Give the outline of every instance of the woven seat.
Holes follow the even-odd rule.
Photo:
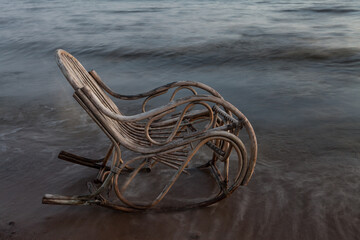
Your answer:
[[[224,99],[217,91],[202,83],[185,81],[181,82],[174,82],[144,93],[135,95],[123,95],[112,91],[101,79],[95,71],[87,72],[83,66],[71,55],[63,50],[57,50],[57,59],[59,67],[75,91],[73,96],[108,137],[111,143],[108,151],[103,158],[97,160],[85,158],[63,151],[59,154],[59,158],[75,163],[94,168],[99,170],[96,179],[89,186],[90,194],[86,195],[66,196],[46,194],[43,199],[43,203],[50,204],[89,205],[99,205],[126,211],[160,210],[183,209],[210,205],[230,195],[237,188],[248,183],[254,170],[257,156],[257,144],[255,134],[249,121],[238,109]],[[198,176],[192,170],[209,173],[217,184],[218,191],[210,196],[201,199],[197,198],[183,201],[179,198],[176,205],[161,205],[170,190],[183,174]],[[140,196],[136,199],[130,199],[126,194],[135,179],[146,178],[146,173],[166,171],[170,176],[158,193],[150,200],[144,202],[144,197]],[[109,96],[126,101],[144,99],[142,107],[137,114],[129,116],[123,114]],[[162,106],[149,110],[145,110],[148,102],[172,91],[170,99]],[[188,91],[191,96],[181,97],[176,97],[181,92]],[[245,145],[239,137],[243,130],[246,137]],[[123,151],[131,152],[130,156],[125,159],[121,156]],[[205,94],[201,95],[197,92],[201,91]]]

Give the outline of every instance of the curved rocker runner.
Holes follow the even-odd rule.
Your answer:
[[[63,50],[57,50],[57,62],[64,75],[75,91],[73,96],[108,137],[111,143],[109,149],[103,158],[95,160],[82,157],[63,151],[59,153],[59,158],[71,162],[98,169],[98,173],[94,182],[88,183],[90,194],[86,195],[68,196],[46,194],[43,198],[43,203],[48,204],[81,205],[99,205],[129,212],[133,211],[156,210],[178,210],[210,205],[228,196],[241,185],[246,185],[252,176],[256,162],[257,154],[257,143],[255,133],[248,119],[235,107],[224,99],[217,91],[202,83],[186,81],[174,82],[157,88],[151,91],[135,95],[122,95],[114,92],[105,84],[94,70],[87,72],[83,66],[71,55]],[[182,200],[180,195],[175,204],[166,204],[172,188],[182,179],[198,176],[196,172],[201,172],[211,177],[215,190],[207,196],[197,197]],[[150,200],[143,196],[137,196],[138,190],[131,192],[131,189],[151,180],[139,181],[152,173],[167,175],[166,181],[159,181],[159,177],[155,178],[156,186],[162,186],[151,195]],[[139,114],[128,116],[122,114],[115,103],[111,100],[110,96],[122,100],[133,100],[144,99]],[[150,101],[170,92],[169,102],[162,106],[147,111],[147,106]],[[179,92],[192,94],[190,96],[177,98]],[[130,157],[121,157],[124,152],[131,152]],[[244,137],[244,144],[239,136]]]

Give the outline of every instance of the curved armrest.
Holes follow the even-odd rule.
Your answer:
[[[207,95],[197,95],[183,98],[172,101],[165,105],[145,112],[130,116],[126,116],[112,112],[102,104],[95,94],[87,87],[87,86],[77,90],[83,93],[102,113],[111,118],[115,120],[126,122],[133,122],[142,120],[156,116],[163,113],[172,111],[178,106],[188,103],[192,103],[196,102],[198,103],[202,101],[206,102],[210,102],[221,105],[225,109],[229,110],[233,115],[235,115],[242,125],[246,130],[248,134],[250,142],[250,148],[251,148],[248,168],[244,180],[242,180],[242,184],[245,185],[247,184],[253,173],[256,162],[257,156],[257,142],[254,130],[245,115],[241,112],[234,106],[230,103],[218,97]],[[168,147],[173,145],[169,143]]]
[[[204,90],[208,92],[214,96],[219,98],[223,98],[216,90],[202,83],[189,81],[182,81],[174,82],[161,86],[150,91],[134,95],[124,95],[117,93],[113,92],[101,79],[99,75],[94,71],[96,70],[92,70],[88,73],[92,76],[102,89],[104,89],[107,93],[116,98],[118,98],[124,100],[133,100],[140,99],[142,98],[151,96],[156,94],[165,93],[170,89],[176,87],[196,87]]]
[[[217,97],[206,95],[197,95],[183,98],[172,101],[165,105],[145,112],[129,116],[124,115],[115,113],[110,110],[104,106],[95,94],[86,86],[76,91],[82,91],[97,108],[103,113],[107,116],[115,120],[126,122],[133,122],[143,120],[171,110],[175,108],[180,105],[191,102],[208,101],[216,103],[225,102],[226,101]]]

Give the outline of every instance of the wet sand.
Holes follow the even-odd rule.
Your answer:
[[[97,156],[106,150],[106,139],[87,118],[85,114],[80,114],[81,123],[91,126],[90,131],[79,138],[73,139],[79,126],[72,126],[71,122],[66,124],[70,132],[55,139],[47,137],[57,131],[50,123],[57,120],[56,109],[44,108],[45,114],[51,113],[56,115],[43,120],[49,123],[41,133],[34,132],[43,122],[30,124],[12,135],[6,145],[14,152],[7,164],[1,163],[2,183],[0,187],[1,217],[0,227],[1,239],[356,239],[359,235],[358,180],[359,168],[355,168],[359,158],[355,152],[344,155],[344,148],[356,149],[357,142],[353,142],[353,146],[344,143],[344,139],[326,141],[322,139],[331,139],[331,134],[323,130],[326,126],[305,127],[307,123],[297,129],[254,123],[259,141],[259,159],[254,176],[248,186],[241,187],[228,198],[213,206],[180,212],[158,213],[124,213],[100,207],[41,205],[41,199],[44,193],[76,194],[87,193],[86,182],[92,180],[97,171],[56,159],[56,155],[60,148],[90,156]],[[21,145],[28,141],[26,138],[36,134],[42,135],[26,152],[21,151]],[[80,110],[76,105],[73,109],[59,109],[63,111]],[[342,127],[345,131],[347,124],[343,122]],[[71,144],[67,143],[67,139],[72,139]]]

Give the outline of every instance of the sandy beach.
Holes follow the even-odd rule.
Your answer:
[[[0,76],[0,239],[180,239],[200,239],[204,240],[229,239],[358,239],[360,235],[360,193],[359,189],[360,157],[360,61],[359,2],[351,1],[342,4],[327,0],[323,2],[284,2],[276,0],[265,2],[233,1],[225,3],[221,1],[182,2],[168,1],[107,1],[99,3],[80,1],[27,1],[19,3],[0,0],[0,7],[3,11],[0,17]],[[178,212],[158,213],[126,213],[94,206],[65,206],[45,205],[41,203],[44,193],[71,194],[87,194],[86,183],[95,177],[97,171],[56,159],[58,154],[62,150],[93,158],[101,157],[108,147],[109,141],[72,97],[73,91],[56,65],[54,53],[59,47],[73,53],[88,69],[95,69],[113,90],[126,94],[142,92],[170,82],[186,80],[203,82],[216,89],[246,115],[254,127],[259,143],[258,160],[253,177],[247,186],[241,187],[228,198],[210,207]],[[135,106],[118,101],[121,111],[131,115]]]

